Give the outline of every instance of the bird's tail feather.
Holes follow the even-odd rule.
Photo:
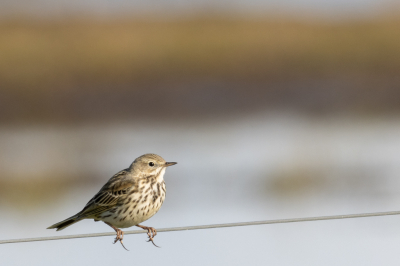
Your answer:
[[[80,221],[80,220],[84,219],[84,218],[77,216],[79,215],[74,215],[64,220],[49,227],[46,229],[57,229],[57,231],[58,231],[62,230],[71,225],[75,223]]]

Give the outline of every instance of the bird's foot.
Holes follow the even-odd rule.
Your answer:
[[[160,247],[156,245],[153,240],[154,240],[154,238],[157,234],[157,233],[156,229],[152,227],[148,227],[140,225],[136,225],[139,227],[145,230],[147,230],[147,234],[149,238],[150,239],[146,242],[150,242],[151,241],[153,245],[159,248]]]
[[[117,235],[114,241],[114,244],[118,242],[119,241],[125,250],[130,251],[124,246],[123,241],[124,232],[122,230],[118,229],[117,231],[116,229]]]
[[[119,241],[125,250],[129,251],[124,245],[122,239],[123,241],[124,232],[118,228],[115,227],[109,223],[105,222],[105,223],[111,227],[116,231],[117,235],[114,241],[114,244]]]

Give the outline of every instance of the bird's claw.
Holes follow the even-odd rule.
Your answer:
[[[153,245],[159,248],[161,248],[155,244],[153,240],[154,240],[154,238],[157,234],[157,233],[156,229],[152,227],[148,227],[140,225],[136,225],[139,227],[145,230],[147,230],[147,234],[149,238],[147,242],[150,242],[151,241]]]
[[[160,248],[160,247],[156,245],[153,241],[153,238],[149,237],[149,240],[146,242],[150,242],[151,241],[154,246]]]
[[[151,241],[153,245],[159,248],[161,248],[155,244],[153,240],[154,240],[154,238],[157,234],[157,233],[156,229],[152,228],[153,227],[148,227],[147,230],[148,230],[147,234],[149,238],[150,239],[146,242],[150,242]]]
[[[118,242],[119,241],[125,250],[129,251],[124,245],[122,239],[123,241],[123,236],[124,234],[122,230],[118,230],[120,231],[117,231],[117,235],[113,243],[114,244]]]

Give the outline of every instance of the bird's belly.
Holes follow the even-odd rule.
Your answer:
[[[166,194],[159,196],[156,200],[150,199],[145,201],[135,202],[134,204],[122,205],[118,207],[110,212],[106,212],[101,215],[98,219],[108,223],[118,228],[126,228],[137,225],[150,218],[159,211],[164,200]]]

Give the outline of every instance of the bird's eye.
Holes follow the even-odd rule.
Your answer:
[[[155,164],[153,162],[149,162],[149,166],[153,167]]]

